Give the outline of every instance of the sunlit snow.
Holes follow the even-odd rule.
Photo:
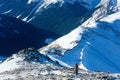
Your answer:
[[[18,58],[15,56],[12,57],[15,59],[9,60],[11,59],[7,59],[1,64],[0,65],[0,72],[8,71],[16,69],[20,67],[20,65],[17,65],[17,62],[22,60],[22,58],[18,57]]]

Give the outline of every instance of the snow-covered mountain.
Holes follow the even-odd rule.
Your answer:
[[[120,73],[120,66],[119,62],[120,52],[119,47],[120,49],[120,30],[119,26],[120,22],[120,1],[118,0],[17,0],[14,2],[7,0],[1,0],[0,3],[1,14],[12,16],[30,23],[37,27],[59,34],[66,34],[59,38],[54,41],[51,39],[51,35],[49,36],[41,35],[46,37],[40,43],[44,42],[49,43],[47,46],[43,46],[42,48],[38,49],[40,56],[43,55],[42,58],[46,57],[50,59],[45,62],[42,63],[45,64],[50,62],[49,60],[51,60],[54,65],[58,64],[69,68],[73,67],[76,63],[78,63],[80,69],[84,69],[86,71],[98,71],[105,72]],[[1,70],[5,66],[9,65],[13,61],[16,66],[16,61],[19,62],[19,61],[24,62],[25,55],[24,57],[16,57],[16,53],[14,57],[14,54],[12,57],[13,59],[9,61],[6,60],[0,64]],[[35,33],[36,34],[32,36],[38,36],[34,39],[34,40],[39,42],[42,38]],[[27,59],[32,60],[37,64],[36,59],[32,58],[31,59],[31,56],[27,55]],[[9,67],[5,69],[17,69],[18,67]],[[16,5],[10,6],[15,3],[20,5],[20,6]],[[34,56],[35,58],[36,54],[32,54],[32,57]],[[42,61],[39,61],[40,57],[37,61],[40,62]],[[5,8],[4,5],[8,5]],[[37,55],[39,58],[38,53]],[[22,4],[23,7],[21,7]],[[40,44],[35,44],[38,45]]]
[[[15,0],[17,1],[11,0],[1,0],[0,3],[0,14],[3,14],[9,16],[15,17],[22,20],[26,22],[29,22],[35,26],[35,27],[49,31],[54,32],[58,34],[63,34],[61,35],[68,33],[72,30],[74,29],[82,23],[91,16],[91,15],[94,10],[93,10],[94,8],[100,0],[93,0],[89,1],[83,0]],[[94,6],[93,4],[94,2]],[[90,11],[91,9],[92,11]],[[67,27],[67,31],[66,29]]]
[[[81,0],[15,0],[17,1],[11,0],[1,0],[0,3],[0,14],[3,14],[9,16],[15,17],[22,20],[26,22],[29,22],[35,26],[35,27],[52,32],[59,34],[60,34],[64,35],[68,33],[72,30],[76,28],[80,25],[86,20],[91,17],[92,14],[100,4],[108,6],[108,8],[111,9],[113,8],[109,6],[108,5],[108,4],[114,6],[114,7],[118,5],[119,7],[119,1],[115,0]],[[103,4],[104,2],[105,4],[105,5]],[[104,7],[103,8],[104,10]]]
[[[114,1],[114,2],[110,0],[101,0],[100,4],[96,5],[99,7],[93,14],[92,17],[87,20],[81,25],[77,28],[72,31],[66,35],[63,36],[53,42],[47,46],[40,49],[39,51],[44,54],[47,54],[57,59],[59,61],[63,60],[61,61],[65,62],[71,66],[72,66],[76,63],[79,63],[79,67],[85,69],[96,71],[113,72],[120,72],[119,57],[120,57],[119,52],[120,54],[119,46],[120,48],[120,41],[119,36],[120,31],[119,27],[120,21],[119,22],[120,17],[119,4]],[[51,55],[51,53],[59,54],[65,56],[63,57],[53,55]],[[115,5],[116,4],[118,5]]]

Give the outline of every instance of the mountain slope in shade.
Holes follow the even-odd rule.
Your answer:
[[[30,24],[24,22],[15,18],[9,17],[2,15],[0,15],[0,56],[9,56],[14,53],[18,52],[19,50],[24,49],[30,47],[40,48],[41,47],[47,44],[45,43],[43,42],[48,38],[50,38],[55,39],[59,37],[60,35],[55,34],[47,31],[38,29],[33,26]]]
[[[12,1],[6,0],[7,1],[1,0],[0,3],[0,14],[3,14],[8,16],[15,17],[22,20],[26,22],[30,22],[32,24],[36,27],[42,29],[59,34],[63,34],[62,35],[67,33],[74,29],[91,16],[91,15],[94,10],[93,11],[89,11],[85,6],[81,4],[87,3],[85,2],[76,1],[70,0],[38,0],[15,0],[17,1],[11,0]],[[95,0],[98,2],[99,2],[99,0]],[[88,1],[87,6],[89,3]],[[67,31],[66,29],[67,27]]]

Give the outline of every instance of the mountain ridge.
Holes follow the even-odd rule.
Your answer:
[[[72,31],[66,35],[63,35],[65,36],[59,38],[50,44],[46,47],[38,50],[41,51],[39,52],[46,54],[54,53],[56,54],[55,50],[59,50],[59,54],[64,56],[64,58],[62,57],[53,56],[56,58],[65,62],[71,66],[72,66],[76,63],[79,63],[79,65],[83,64],[85,68],[86,66],[88,70],[99,71],[108,72],[119,73],[119,71],[120,65],[118,64],[119,56],[119,36],[118,38],[119,31],[117,28],[117,27],[119,23],[120,16],[119,15],[119,10],[112,12],[113,9],[109,9],[110,7],[108,3],[108,6],[106,2],[104,3],[107,5],[104,5],[96,10],[93,14],[92,17],[87,20],[81,25],[77,28]],[[82,48],[83,50],[85,46],[87,46],[82,54],[81,54]],[[113,29],[115,29],[118,30],[117,32]],[[71,56],[74,56],[74,58],[71,58]],[[79,56],[82,55],[82,58]],[[114,50],[116,51],[114,54]],[[74,55],[78,55],[78,57],[76,56]],[[103,6],[104,8],[104,9],[102,8]],[[108,12],[112,11],[111,12],[111,13]],[[115,25],[116,27],[113,26]],[[95,54],[93,55],[90,54]],[[103,2],[102,4],[104,4]],[[116,42],[117,40],[117,44]],[[110,18],[112,19],[109,19]]]

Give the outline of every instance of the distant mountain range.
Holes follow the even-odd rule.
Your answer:
[[[15,17],[22,20],[26,22],[29,22],[35,26],[35,27],[52,32],[59,34],[65,35],[63,34],[69,33],[69,32],[77,27],[87,19],[90,17],[94,10],[93,10],[95,6],[101,0],[95,0],[97,1],[92,0],[94,3],[94,5],[91,5],[91,2],[87,2],[83,0],[84,1],[78,0],[15,0],[17,1],[11,0],[12,1],[6,0],[1,0],[0,3],[0,14],[3,14],[8,16]],[[92,7],[92,9],[88,9],[89,6],[89,8]],[[88,7],[86,7],[87,5]]]

